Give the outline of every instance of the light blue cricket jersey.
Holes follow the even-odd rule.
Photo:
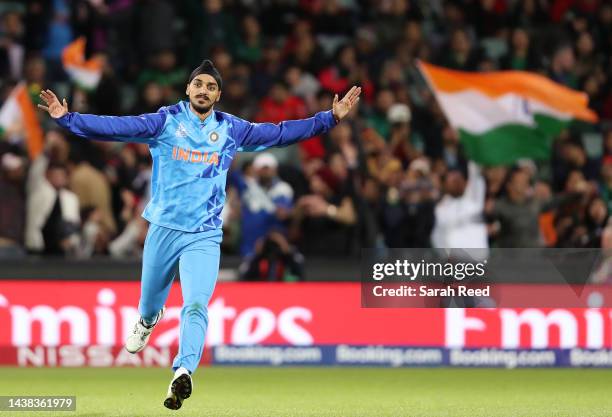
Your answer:
[[[310,118],[283,122],[279,124],[265,123],[252,123],[226,113],[214,111],[202,122],[191,109],[187,101],[182,101],[177,104],[161,108],[158,112],[136,116],[98,116],[73,112],[56,119],[57,123],[76,135],[91,139],[146,143],[149,147],[153,161],[151,188],[151,199],[143,213],[143,217],[151,223],[168,228],[189,232],[216,230],[222,227],[221,213],[225,200],[225,187],[228,170],[237,151],[257,151],[276,146],[285,146],[323,133],[335,126],[335,120],[331,111],[321,112]]]

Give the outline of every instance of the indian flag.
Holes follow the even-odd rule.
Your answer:
[[[41,153],[44,147],[44,142],[43,131],[37,117],[36,110],[28,92],[26,84],[22,82],[14,88],[0,109],[0,127],[9,138],[14,137],[24,140],[30,159],[33,160]]]
[[[543,76],[528,72],[510,71],[479,73],[470,73],[445,69],[423,62],[419,62],[419,67],[435,95],[451,126],[457,129],[468,157],[485,165],[510,164],[521,158],[546,159],[550,158],[550,148],[552,141],[571,120],[578,119],[590,122],[597,122],[597,115],[587,107],[588,101],[586,94],[572,90],[558,84]]]
[[[98,58],[85,59],[86,38],[80,37],[66,46],[62,52],[62,62],[64,69],[75,83],[82,88],[86,90],[92,90],[96,88],[99,83],[102,76],[102,62]]]

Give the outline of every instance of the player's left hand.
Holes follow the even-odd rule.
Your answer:
[[[359,96],[361,92],[361,87],[353,86],[345,96],[340,100],[337,94],[334,97],[332,111],[333,115],[337,122],[338,122],[348,114],[351,109],[359,100]]]

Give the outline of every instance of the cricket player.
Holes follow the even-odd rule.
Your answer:
[[[225,189],[228,170],[237,151],[258,151],[277,146],[285,146],[323,133],[333,128],[359,100],[361,89],[353,86],[341,101],[335,96],[332,109],[301,120],[285,121],[279,124],[249,122],[232,115],[214,110],[214,106],[221,98],[222,78],[210,60],[204,60],[190,75],[186,88],[187,101],[160,108],[158,112],[134,116],[101,116],[69,112],[66,98],[61,102],[51,90],[43,90],[39,96],[46,105],[38,104],[61,126],[76,135],[91,139],[146,143],[152,156],[151,198],[142,215],[150,224],[144,246],[139,308],[140,318],[124,345],[129,352],[135,353],[143,350],[154,328],[163,316],[165,302],[177,270],[179,271],[183,301],[180,322],[179,351],[173,362],[174,376],[170,384],[164,404],[169,409],[179,409],[185,399],[190,397],[193,385],[191,375],[196,370],[202,355],[208,323],[208,306],[218,275],[222,229],[221,213],[226,196]]]

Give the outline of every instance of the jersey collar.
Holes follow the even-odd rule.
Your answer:
[[[206,119],[202,120],[191,110],[190,106],[188,101],[184,100],[181,102],[183,106],[189,120],[198,125],[204,126],[208,124],[213,120],[215,119],[215,111],[213,110]]]

